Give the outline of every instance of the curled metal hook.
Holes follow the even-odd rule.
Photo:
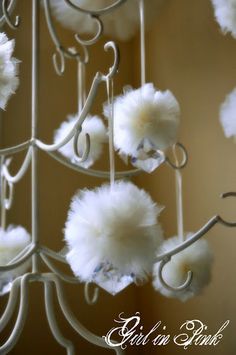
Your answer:
[[[188,154],[186,149],[182,143],[178,142],[173,145],[173,151],[177,161],[177,163],[173,163],[168,156],[167,158],[166,156],[166,163],[171,167],[176,170],[177,169],[181,169],[185,167],[188,161]],[[182,160],[179,162],[177,158],[177,148],[179,148],[182,154]]]
[[[13,183],[9,182],[5,180],[6,185],[7,183],[6,190],[7,192],[7,188],[8,186],[8,190],[9,192],[8,197],[5,197],[3,202],[4,204],[4,206],[8,211],[11,207],[13,202],[14,194],[14,187]]]
[[[128,0],[118,0],[112,4],[108,6],[98,10],[89,10],[79,7],[81,6],[76,5],[70,0],[64,0],[68,6],[69,6],[75,10],[85,14],[91,14],[97,16],[102,15],[106,13],[110,12],[114,10],[120,6]]]
[[[90,286],[93,284],[90,282],[86,282],[84,288],[84,294],[86,302],[90,305],[94,305],[97,302],[99,294],[99,288],[97,287],[94,288],[92,296],[91,297]]]
[[[95,34],[91,39],[87,40],[83,40],[80,36],[79,34],[75,34],[75,38],[79,44],[80,44],[83,46],[89,46],[94,44],[98,41],[101,36],[103,32],[103,24],[101,20],[98,16],[92,15],[91,14],[91,19],[95,21],[97,26],[97,30]]]
[[[20,24],[20,16],[17,15],[15,19],[15,20],[14,24],[10,16],[8,8],[7,0],[2,0],[2,9],[3,15],[5,18],[5,20],[9,27],[14,30],[18,28]],[[10,9],[10,6],[9,7]]]
[[[115,42],[111,41],[108,41],[104,46],[104,50],[107,51],[111,49],[113,50],[114,56],[114,62],[112,66],[112,67],[109,68],[109,71],[107,75],[103,75],[103,80],[107,80],[111,78],[117,73],[119,65],[120,59],[120,54],[119,49]]]
[[[4,208],[8,210],[11,208],[13,202],[14,192],[14,187],[13,183],[8,181],[4,175],[4,166],[7,167],[9,166],[12,159],[10,158],[4,162],[1,173],[1,187],[2,185],[1,192],[1,203]],[[8,192],[8,197],[7,194],[7,190]]]
[[[62,75],[64,73],[65,67],[65,58],[68,58],[80,60],[85,63],[89,62],[88,61],[88,52],[86,48],[82,44],[82,48],[84,53],[84,58],[81,58],[81,57],[78,51],[74,48],[65,48],[61,43],[55,29],[53,22],[49,0],[44,0],[44,4],[45,14],[47,25],[51,38],[56,47],[57,52],[53,54],[53,63],[55,70],[58,75]]]
[[[85,134],[85,148],[82,154],[82,158],[80,155],[80,153],[78,150],[78,142],[79,136],[81,132],[81,128],[77,130],[75,136],[74,134],[73,145],[75,156],[76,162],[81,163],[87,160],[89,155],[90,149],[90,137],[88,133]]]
[[[59,76],[63,75],[63,74],[65,70],[65,61],[64,52],[59,48],[57,48],[57,52],[53,54],[52,58],[53,62],[53,65],[56,72]]]
[[[185,281],[182,285],[178,286],[174,286],[170,285],[164,280],[163,275],[163,269],[166,264],[171,261],[171,256],[167,256],[169,257],[166,257],[161,261],[159,265],[158,274],[160,281],[163,286],[164,287],[169,290],[172,291],[176,292],[186,290],[184,289],[188,288],[192,281],[193,276],[193,272],[189,270],[187,273],[187,277]]]
[[[228,227],[236,227],[236,222],[229,222],[225,221],[222,217],[218,216],[218,222]],[[221,198],[236,197],[236,192],[229,192],[221,194],[220,198],[221,196]]]

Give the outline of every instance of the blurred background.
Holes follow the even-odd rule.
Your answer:
[[[236,219],[234,197],[225,201],[220,199],[221,192],[236,191],[235,144],[225,138],[219,122],[219,107],[225,97],[236,85],[236,41],[229,35],[223,37],[215,20],[210,0],[165,0],[146,35],[147,51],[147,80],[161,90],[170,89],[179,101],[181,108],[181,123],[178,140],[185,145],[189,154],[189,162],[183,173],[185,231],[196,231],[214,215],[218,214],[230,221]],[[66,287],[67,299],[78,319],[90,330],[99,335],[105,335],[114,324],[114,320],[123,311],[128,317],[138,311],[141,315],[144,330],[149,331],[154,324],[160,320],[167,327],[166,332],[172,335],[177,334],[182,323],[187,320],[199,319],[208,326],[208,334],[215,333],[228,318],[230,323],[220,344],[215,347],[201,347],[193,346],[185,350],[172,344],[160,347],[151,345],[126,348],[126,354],[183,354],[187,351],[191,355],[207,354],[222,355],[234,355],[236,348],[235,330],[236,326],[236,288],[235,271],[236,249],[236,230],[217,226],[206,235],[214,252],[213,280],[202,294],[184,303],[177,300],[165,298],[155,291],[150,282],[142,287],[131,286],[114,297],[101,290],[98,302],[93,306],[86,305],[83,294],[83,285]],[[40,210],[40,238],[43,243],[56,251],[63,247],[63,229],[71,198],[77,190],[85,187],[92,188],[101,184],[103,180],[83,175],[62,166],[44,153],[40,153],[39,170]],[[76,65],[72,60],[67,62],[65,76],[57,77],[52,64],[53,45],[47,30],[43,11],[41,11],[40,24],[40,88],[39,137],[48,143],[52,141],[54,131],[69,113],[75,113],[77,108],[76,97]],[[27,140],[30,134],[31,66],[31,8],[29,0],[20,0],[14,12],[21,15],[22,23],[17,32],[4,28],[9,38],[17,38],[14,56],[20,60],[20,85],[16,94],[11,98],[6,111],[1,114],[1,148]],[[65,354],[64,349],[59,346],[52,336],[46,320],[42,284],[31,284],[29,313],[21,338],[11,354]],[[161,216],[161,222],[167,238],[176,234],[175,184],[174,173],[168,166],[162,166],[151,174],[143,173],[133,179],[136,184],[149,192],[154,200],[166,207]],[[120,70],[115,79],[115,93],[120,94],[124,85],[140,86],[139,35],[127,43],[119,43],[121,54]],[[9,223],[20,224],[30,230],[30,171],[16,187],[14,205],[7,217]],[[88,68],[87,83],[89,87],[96,71],[107,71],[113,59],[112,54],[104,52],[103,45],[109,38],[105,38],[89,49],[91,59]],[[63,318],[58,308],[57,317],[64,334],[76,344],[76,354],[107,354],[112,351],[97,348],[89,344],[72,331]],[[102,105],[106,98],[105,86],[102,85],[92,109],[93,113],[102,113]],[[73,45],[73,34],[56,24],[61,42],[68,46]],[[20,153],[12,163],[12,172],[17,171],[25,155]],[[95,166],[100,169],[108,169],[108,153]],[[0,335],[1,343],[6,339],[14,323],[12,322],[7,330]],[[0,308],[4,309],[6,297],[0,299]],[[118,157],[117,168],[124,168]],[[55,297],[55,307],[58,307]]]

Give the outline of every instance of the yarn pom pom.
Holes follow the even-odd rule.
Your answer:
[[[8,40],[7,36],[3,33],[0,33],[0,108],[5,109],[7,103],[10,96],[14,93],[18,86],[19,80],[16,76],[18,72],[18,63],[19,63],[16,59],[12,57],[12,54],[14,49],[15,41],[13,40]]]
[[[228,138],[234,136],[236,136],[236,88],[228,95],[227,95],[225,100],[220,109],[220,121],[224,131],[225,136]]]
[[[208,243],[205,239],[201,239],[176,255],[172,256],[171,261],[166,264],[163,269],[163,277],[169,286],[177,287],[184,283],[186,279],[188,270],[193,271],[193,277],[191,283],[186,289],[179,291],[170,290],[163,286],[158,276],[159,262],[154,265],[153,280],[153,287],[165,296],[182,300],[180,301],[185,301],[200,293],[205,286],[210,282],[211,276],[211,270],[213,258],[212,252],[209,247]],[[178,237],[174,237],[165,241],[158,252],[163,253],[167,252],[178,246],[180,242]],[[188,234],[187,238],[191,237],[192,234]]]
[[[67,255],[67,259],[75,275],[83,281],[93,281],[98,271],[109,272],[109,268],[113,272],[114,270],[121,275],[134,275],[135,279],[144,280],[151,271],[155,257],[156,252],[162,240],[162,230],[160,226],[157,222],[157,218],[162,208],[154,203],[151,198],[145,191],[140,189],[130,182],[118,181],[111,186],[105,185],[94,190],[85,190],[74,196],[71,205],[65,229],[65,239],[67,243],[69,251]]]
[[[214,9],[215,16],[216,20],[220,26],[224,34],[228,33],[226,32],[231,32],[232,36],[236,39],[236,0],[212,0],[212,2]]]
[[[93,165],[96,160],[98,160],[102,153],[103,145],[107,140],[107,133],[106,128],[102,120],[97,116],[88,116],[85,120],[82,125],[82,130],[79,136],[77,143],[78,151],[81,156],[85,148],[86,132],[90,137],[90,149],[88,157],[85,162],[79,162],[76,160],[73,145],[73,139],[65,145],[59,149],[60,153],[69,159],[76,164],[81,166],[84,168],[88,168]],[[59,128],[55,132],[54,139],[55,143],[61,141],[69,132],[72,129],[78,118],[76,114],[75,116],[68,116],[67,121],[63,122]]]
[[[135,0],[130,0],[115,10],[100,17],[104,26],[104,34],[114,37],[119,40],[126,41],[132,38],[135,34],[139,25],[139,13],[138,8],[139,1]],[[51,0],[50,2],[52,7],[53,13],[59,22],[65,27],[81,34],[87,33],[89,34],[93,34],[97,31],[96,23],[92,18],[72,8],[63,0]],[[74,4],[86,10],[98,10],[114,4],[114,0],[73,0]],[[146,10],[146,18],[150,20],[156,15],[162,0],[145,0]]]
[[[0,266],[4,266],[8,264],[14,258],[30,243],[30,237],[27,231],[23,227],[19,226],[14,226],[10,225],[6,230],[0,229]],[[0,276],[0,295],[5,293],[9,291],[9,288],[13,279],[22,274],[26,271],[29,266],[28,261],[20,266],[13,270],[2,272]]]
[[[172,93],[168,90],[164,92],[156,91],[152,83],[144,84],[140,89],[126,91],[122,96],[117,97],[114,101],[114,140],[115,148],[119,150],[120,154],[124,155],[128,155],[134,158],[139,157],[139,155],[146,154],[150,151],[155,149],[164,150],[176,142],[177,129],[179,122],[180,110],[179,105]],[[109,118],[110,107],[105,104],[104,111],[105,116]]]

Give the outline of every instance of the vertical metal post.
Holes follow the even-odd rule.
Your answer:
[[[39,44],[39,11],[40,1],[36,0],[32,0],[32,85],[31,114],[31,130],[32,140],[37,137],[38,105],[38,76]],[[32,239],[33,243],[38,244],[39,240],[38,231],[38,178],[37,174],[38,174],[37,168],[38,162],[38,151],[37,147],[33,144],[32,151],[31,180],[31,187],[32,219]],[[37,253],[33,255],[32,264],[32,272],[38,272],[38,257]]]
[[[145,33],[145,7],[144,0],[139,0],[139,5],[140,25],[140,50],[141,70],[141,85],[144,85],[146,82],[146,52]]]

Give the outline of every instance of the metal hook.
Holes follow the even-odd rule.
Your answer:
[[[53,65],[56,72],[59,76],[63,75],[63,74],[65,70],[65,59],[64,52],[59,48],[57,48],[57,52],[53,54],[52,58],[53,60]],[[58,57],[60,61],[58,64]]]
[[[90,282],[86,282],[84,288],[84,293],[86,302],[90,305],[94,305],[97,302],[99,294],[99,288],[97,287],[94,288],[92,297],[91,298],[91,293],[89,289],[92,283]]]
[[[177,163],[173,163],[168,156],[167,158],[166,156],[166,163],[171,167],[176,170],[177,169],[183,169],[186,165],[188,161],[188,154],[186,149],[182,143],[178,142],[173,145],[173,151],[177,161]],[[179,162],[177,158],[177,155],[176,148],[180,148],[182,155],[182,160]]]
[[[172,291],[176,292],[186,290],[184,289],[188,288],[192,281],[193,276],[193,272],[189,270],[187,273],[187,277],[185,282],[182,285],[178,286],[172,286],[167,283],[164,279],[162,273],[163,273],[163,269],[166,264],[171,261],[171,256],[167,256],[161,261],[159,265],[158,274],[160,281],[163,286],[164,287],[171,291]]]
[[[119,65],[120,59],[120,54],[119,49],[115,42],[111,41],[108,41],[104,46],[104,50],[107,51],[110,49],[112,49],[114,54],[114,62],[113,66],[109,68],[109,72],[107,75],[103,75],[103,80],[107,80],[111,78],[117,73]]]
[[[17,15],[15,19],[15,23],[13,23],[10,17],[8,10],[7,4],[7,0],[2,0],[2,11],[5,18],[6,22],[10,28],[14,30],[18,28],[20,24],[20,16]]]
[[[236,222],[229,222],[225,221],[222,217],[218,216],[218,222],[226,226],[231,227],[236,227]],[[221,196],[221,198],[236,197],[236,192],[229,192],[221,194],[220,198]]]
[[[95,21],[97,25],[97,30],[95,34],[91,39],[87,40],[83,40],[80,36],[79,34],[75,34],[75,38],[79,44],[80,44],[83,46],[89,46],[95,44],[101,36],[103,32],[103,24],[101,20],[98,16],[92,15],[91,14],[91,19]]]
[[[76,5],[70,0],[64,0],[66,4],[75,10],[85,14],[91,14],[97,16],[105,14],[114,10],[120,6],[128,0],[118,0],[114,3],[103,8],[98,10],[89,10],[79,7],[81,6]]]
[[[9,166],[12,160],[12,158],[8,158],[3,164],[1,174],[1,184],[2,188],[1,193],[2,191],[1,198],[1,203],[4,208],[8,210],[11,208],[13,202],[14,192],[14,187],[13,183],[8,181],[5,176],[4,173],[4,166],[7,167]],[[6,197],[7,190],[7,188],[9,192],[8,197]]]
[[[6,190],[7,192],[7,188],[8,186],[9,193],[8,197],[5,197],[3,202],[4,204],[4,206],[8,211],[11,207],[13,202],[14,192],[14,187],[13,183],[9,182],[4,179],[4,183],[8,184],[6,186]]]
[[[73,142],[73,146],[76,160],[76,162],[81,163],[87,160],[89,155],[90,149],[90,137],[88,133],[85,134],[85,148],[82,154],[82,158],[78,150],[78,142],[79,136],[81,132],[81,126],[76,132],[74,136]]]

